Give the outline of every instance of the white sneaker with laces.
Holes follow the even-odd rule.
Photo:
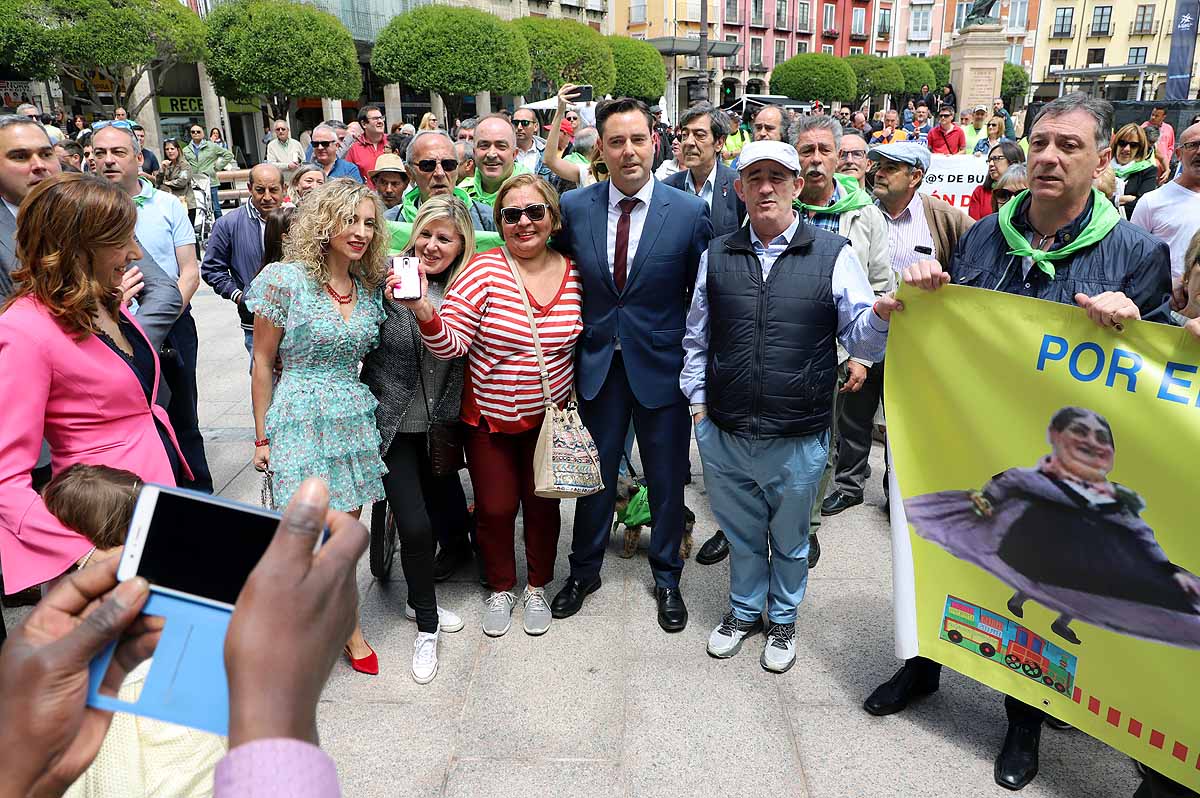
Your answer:
[[[763,626],[761,616],[753,621],[745,621],[737,617],[731,610],[724,617],[720,625],[714,629],[710,636],[707,648],[707,653],[716,658],[726,658],[731,657],[737,653],[747,637],[762,630]]]
[[[438,633],[430,633],[418,632],[414,645],[414,651],[412,663],[412,674],[415,681],[419,684],[426,684],[432,681],[438,671],[438,658],[437,654],[438,642]]]
[[[482,625],[485,634],[492,637],[498,637],[504,635],[510,628],[512,610],[516,601],[515,595],[508,591],[493,592],[485,601],[485,610]]]
[[[760,663],[763,668],[774,673],[783,673],[790,669],[795,663],[795,622],[783,624],[771,623],[766,634],[767,641],[760,658]]]
[[[464,620],[456,613],[438,605],[437,608],[439,624],[439,631],[451,633],[457,632],[464,628],[465,624]],[[406,603],[405,616],[409,621],[416,621],[416,613],[414,608]]]
[[[537,636],[545,633],[551,625],[552,615],[550,608],[546,600],[544,588],[533,588],[527,586],[523,598],[523,624],[525,632],[532,636]]]

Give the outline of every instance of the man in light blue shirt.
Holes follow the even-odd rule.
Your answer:
[[[796,150],[783,142],[755,141],[742,149],[735,189],[748,209],[749,224],[712,242],[700,262],[684,339],[685,360],[679,386],[689,401],[712,509],[730,544],[730,610],[709,637],[708,652],[719,659],[734,655],[748,636],[762,629],[765,612],[767,639],[759,662],[766,671],[785,672],[795,661],[795,618],[807,583],[810,516],[828,454],[833,395],[837,379],[839,339],[851,355],[875,362],[883,358],[890,315],[901,307],[891,294],[877,299],[847,239],[799,219],[792,206],[804,183]]]

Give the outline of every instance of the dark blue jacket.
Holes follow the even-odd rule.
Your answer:
[[[737,178],[737,172],[718,161],[711,207],[710,216],[714,236],[723,236],[734,232],[741,228],[746,217],[746,209],[743,201],[738,197],[734,188],[734,182]],[[687,182],[688,169],[683,169],[662,181],[667,185],[688,193]]]
[[[952,259],[949,272],[954,284],[997,290],[1075,306],[1075,293],[1092,296],[1108,291],[1121,291],[1138,305],[1143,319],[1168,323],[1171,272],[1169,250],[1166,243],[1126,220],[1120,220],[1104,239],[1062,260],[1054,261],[1055,275],[1053,279],[1036,266],[1023,276],[1021,258],[1012,255],[999,227],[997,214],[993,214],[978,221],[961,237]],[[1084,213],[1058,232],[1051,250],[1060,248],[1080,233],[1091,217],[1091,199]],[[1020,231],[1027,230],[1026,213],[1029,201],[1027,197],[1014,215],[1014,226]]]
[[[237,304],[241,323],[248,329],[253,327],[253,317],[241,303],[242,296],[262,267],[263,247],[260,223],[251,216],[247,205],[222,215],[214,224],[201,267],[201,278],[221,296]]]
[[[669,187],[656,180],[637,248],[623,292],[617,292],[608,263],[607,238],[609,181],[565,193],[561,199],[563,229],[555,238],[555,246],[576,261],[583,284],[583,330],[578,347],[577,380],[579,394],[586,400],[595,399],[607,377],[618,339],[632,392],[641,406],[659,408],[686,401],[678,385],[684,357],[682,344],[686,323],[686,316],[701,254],[707,249],[712,232],[707,205],[697,197]]]

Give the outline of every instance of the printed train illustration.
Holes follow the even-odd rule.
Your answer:
[[[940,638],[1007,667],[1043,684],[1061,694],[1070,695],[1076,673],[1076,657],[1015,622],[954,596],[947,596]]]

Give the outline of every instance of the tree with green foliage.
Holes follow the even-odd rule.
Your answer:
[[[818,99],[828,102],[833,101],[851,102],[858,96],[857,78],[854,71],[846,61],[826,53],[805,53],[794,56],[773,69],[770,85],[770,93],[803,100]]]
[[[1003,69],[1000,95],[1010,110],[1015,111],[1022,104],[1030,86],[1030,80],[1029,73],[1020,65],[1005,63]]]
[[[442,96],[452,119],[461,117],[462,96],[487,91],[499,95],[522,95],[530,88],[532,68],[528,45],[516,27],[490,14],[472,9],[430,5],[421,7],[395,17],[379,34],[374,45],[371,64],[374,71],[386,81],[402,83],[412,89],[437,92]]]
[[[857,99],[861,100],[888,95],[901,95],[905,88],[904,75],[899,67],[889,59],[863,54],[848,56],[845,60],[855,73],[857,84]]]
[[[295,0],[234,0],[216,5],[207,17],[209,56],[206,61],[207,70],[218,93],[233,100],[266,103],[272,120],[291,114],[300,96],[357,99],[362,91],[362,76],[354,41],[349,31],[334,15],[315,6]]]
[[[904,94],[909,95],[916,95],[920,93],[922,85],[928,85],[934,90],[938,84],[933,69],[926,63],[928,59],[914,56],[901,56],[888,59],[893,63],[900,67],[905,79]]]
[[[938,87],[946,85],[950,82],[950,57],[947,55],[940,55],[925,58],[924,60],[932,70],[934,75],[934,82]]]
[[[654,104],[666,91],[666,66],[661,55],[654,46],[643,40],[637,40],[624,36],[615,35],[607,37],[607,42],[612,52],[616,75],[615,84],[611,92],[614,97],[635,97]]]
[[[156,93],[162,89],[167,71],[176,63],[202,60],[205,56],[205,22],[176,0],[5,0],[0,5],[0,63],[33,78],[61,77],[77,81],[83,88],[82,99],[99,110],[107,105],[100,99],[101,89],[112,94],[113,106],[124,106],[132,117],[153,97],[150,92],[133,101],[130,93],[142,78],[148,76]]]
[[[554,19],[542,17],[525,17],[512,21],[527,42],[532,66],[533,83],[545,84],[550,94],[556,93],[560,85],[567,83],[593,86],[594,96],[598,98],[612,92],[616,78],[613,52],[601,34],[587,25],[568,19]]]

